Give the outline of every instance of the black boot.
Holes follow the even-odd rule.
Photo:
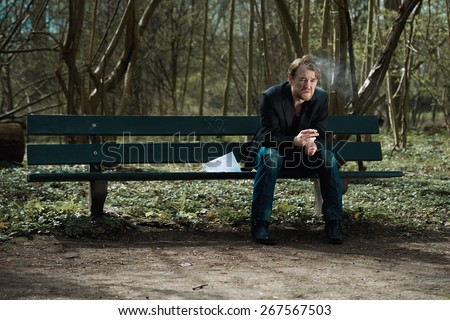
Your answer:
[[[251,226],[251,232],[253,240],[258,243],[268,245],[273,245],[275,242],[269,232],[269,223],[265,221],[259,220],[257,221],[252,221]]]
[[[341,244],[343,243],[343,239],[341,221],[339,220],[326,220],[325,223],[325,229],[327,236],[328,241],[333,244]]]

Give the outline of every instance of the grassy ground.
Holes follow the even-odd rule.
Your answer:
[[[212,228],[236,227],[247,225],[250,213],[252,181],[187,181],[110,183],[106,207],[109,214],[100,221],[91,220],[88,210],[88,185],[84,183],[26,183],[26,176],[30,171],[45,170],[44,168],[5,165],[0,168],[1,185],[0,204],[0,239],[6,239],[15,235],[27,235],[35,233],[62,233],[69,236],[97,236],[126,231],[134,226],[129,221],[169,227]],[[393,151],[392,138],[385,134],[376,138],[382,141],[385,156],[382,162],[368,164],[368,169],[404,170],[405,176],[401,178],[366,180],[352,183],[344,197],[344,213],[348,228],[364,223],[388,224],[406,232],[421,232],[427,230],[446,232],[450,226],[450,167],[449,163],[450,149],[447,132],[433,133],[415,131],[410,134],[407,149]],[[321,217],[314,214],[313,206],[313,186],[311,181],[283,180],[277,186],[273,217],[275,224],[315,227],[321,224]],[[128,217],[127,221],[116,216]]]

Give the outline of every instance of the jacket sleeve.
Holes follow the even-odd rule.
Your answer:
[[[288,147],[293,148],[294,147],[293,140],[295,136],[291,135],[287,135],[283,134],[283,116],[279,112],[281,111],[274,107],[274,103],[280,103],[273,100],[273,96],[265,92],[261,95],[260,110],[261,126],[260,139],[262,146],[274,148],[281,150]]]

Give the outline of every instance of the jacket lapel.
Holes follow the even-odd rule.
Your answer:
[[[295,110],[292,103],[292,99],[291,88],[289,84],[287,84],[283,89],[282,94],[282,98],[281,105],[285,119],[284,118],[285,124],[284,122],[285,128],[290,128],[292,125],[294,118]]]

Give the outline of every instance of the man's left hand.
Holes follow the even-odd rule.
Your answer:
[[[305,150],[309,157],[315,154],[317,150],[317,144],[316,146],[315,142],[310,142],[306,144],[305,143],[304,148]]]

